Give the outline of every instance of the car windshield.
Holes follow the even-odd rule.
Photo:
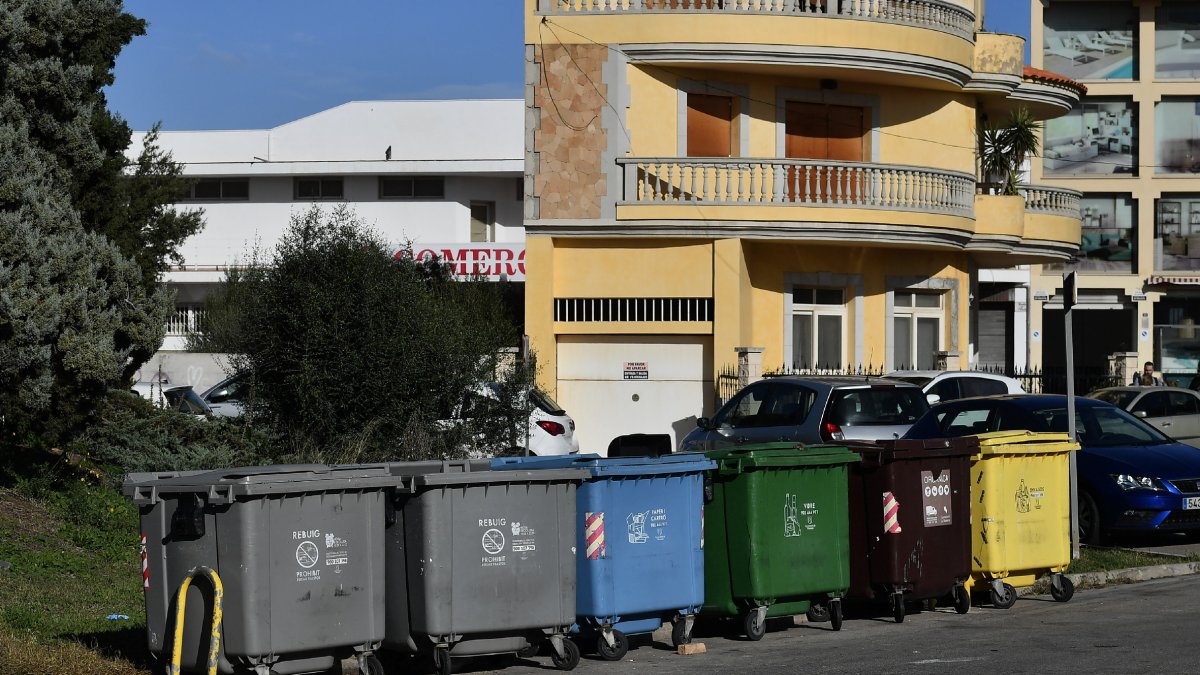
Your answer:
[[[849,389],[836,391],[831,398],[829,421],[839,426],[854,426],[911,425],[928,410],[928,404],[924,395],[919,389],[908,387],[876,386],[868,388]]]
[[[559,416],[566,414],[564,409],[555,402],[550,396],[539,390],[535,389],[530,391],[529,395],[529,399],[533,404],[544,412],[548,414]]]
[[[1170,442],[1168,438],[1146,423],[1119,408],[1103,406],[1077,408],[1076,430],[1080,443],[1085,447],[1104,447],[1136,445],[1151,445]],[[1060,432],[1067,432],[1067,410],[1063,408],[1047,408],[1030,412],[1034,418],[1044,425],[1043,431]]]
[[[1119,390],[1106,390],[1091,394],[1091,398],[1109,403],[1121,408],[1126,409],[1139,392],[1134,391]]]

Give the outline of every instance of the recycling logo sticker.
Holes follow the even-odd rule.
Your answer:
[[[295,556],[297,561],[300,566],[306,569],[312,568],[317,564],[319,553],[317,545],[310,541],[303,541],[297,547]]]

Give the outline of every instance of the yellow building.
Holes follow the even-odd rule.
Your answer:
[[[671,433],[676,439],[714,408],[713,374],[740,361],[749,368],[931,368],[940,357],[956,368],[969,366],[973,285],[979,268],[1067,260],[1079,246],[1078,194],[1068,190],[1027,188],[1024,198],[976,194],[976,129],[986,120],[1003,120],[1012,108],[1024,106],[1042,120],[1065,114],[1083,91],[1070,80],[1024,69],[1022,38],[981,32],[981,5],[940,0],[526,0],[526,330],[539,359],[539,380],[577,420],[584,451],[604,451],[611,437],[628,433]]]
[[[1154,360],[1170,382],[1186,386],[1197,371],[1200,343],[1195,326],[1200,319],[1200,4],[1193,0],[1031,0],[1032,63],[1085,83],[1089,92],[1068,115],[1046,122],[1043,158],[1032,163],[1033,180],[1083,192],[1081,253],[1066,264],[1052,264],[1033,271],[1030,316],[1035,338],[1031,343],[1032,361],[1052,369],[1065,361],[1065,342],[1060,297],[1063,271],[1078,272],[1082,311],[1074,313],[1076,363],[1103,368],[1111,354],[1130,354],[1124,361],[1138,370],[1145,360]]]

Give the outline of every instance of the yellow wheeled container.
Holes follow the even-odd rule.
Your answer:
[[[1073,594],[1073,585],[1062,573],[1071,561],[1070,515],[1071,509],[1069,476],[1071,453],[1079,448],[1066,434],[1002,431],[979,435],[980,451],[974,458],[971,471],[972,535],[972,577],[967,586],[990,587],[991,605],[1006,610],[1016,602],[1016,587],[1030,586],[1043,574],[1051,574],[1051,591],[1055,600],[1066,603]]]

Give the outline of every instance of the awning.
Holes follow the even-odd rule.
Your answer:
[[[1146,282],[1147,285],[1179,285],[1200,286],[1200,276],[1174,276],[1156,275],[1148,278]]]

